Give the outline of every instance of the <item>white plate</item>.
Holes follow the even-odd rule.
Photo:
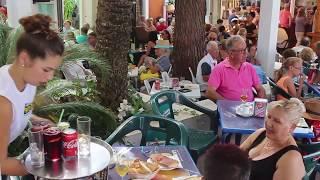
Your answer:
[[[178,161],[178,163],[177,167],[170,167],[164,166],[160,164],[159,165],[160,169],[159,167],[160,170],[166,170],[164,171],[177,169],[182,168],[183,168],[183,167],[178,156],[176,155],[178,154],[173,154],[173,155],[169,153],[158,153],[161,154],[167,157]],[[147,162],[152,163],[154,162],[150,157],[147,161]]]
[[[252,103],[244,103],[246,104],[242,104],[236,107],[236,114],[243,117],[249,117],[253,116],[254,112],[254,108]]]

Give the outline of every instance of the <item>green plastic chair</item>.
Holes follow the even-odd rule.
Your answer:
[[[174,119],[174,114],[172,106],[173,103],[179,103],[194,109],[203,113],[209,116],[211,120],[211,128],[214,131],[207,131],[196,129],[188,128],[189,147],[188,147],[192,156],[195,161],[209,146],[215,143],[217,139],[217,135],[218,123],[216,116],[217,116],[217,112],[208,109],[200,106],[194,103],[186,97],[181,93],[177,91],[171,90],[166,90],[153,95],[151,98],[152,109],[155,114],[165,117]]]
[[[304,156],[303,157],[304,164],[305,166],[306,174],[304,178],[302,179],[307,180],[315,180],[316,173],[319,172],[320,172],[320,166],[319,161],[320,155],[320,151]]]
[[[298,144],[298,146],[303,153],[305,154],[309,154],[314,153],[320,151],[320,142],[312,142],[308,143],[304,143]]]
[[[116,142],[121,141],[124,136],[133,131],[138,130],[142,132],[142,137],[140,142],[140,146],[145,146],[149,141],[164,140],[166,145],[181,145],[188,146],[187,130],[186,130],[185,126],[181,123],[164,117],[147,115],[138,115],[136,116],[132,116],[123,122],[106,140],[110,145],[114,144]],[[165,128],[161,127],[154,127],[149,124],[153,121],[162,122],[165,126]]]

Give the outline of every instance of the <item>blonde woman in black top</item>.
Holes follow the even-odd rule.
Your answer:
[[[292,135],[293,132],[300,118],[305,111],[304,105],[298,98],[292,98],[289,100],[284,100],[271,102],[268,106],[267,110],[267,114],[265,118],[265,128],[260,129],[248,137],[240,147],[243,150],[247,151],[252,164],[250,180],[301,180],[305,174],[305,168],[303,162],[302,156],[299,151],[296,143]]]

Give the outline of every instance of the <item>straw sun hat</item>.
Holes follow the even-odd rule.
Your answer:
[[[158,40],[157,39],[156,44],[154,48],[169,49],[174,47],[170,44],[169,40]]]
[[[305,118],[311,120],[316,120],[320,121],[320,99],[311,98],[311,99],[306,100],[305,99],[304,104],[306,108],[306,111],[303,116]]]

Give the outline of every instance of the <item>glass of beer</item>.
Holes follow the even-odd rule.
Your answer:
[[[115,169],[119,176],[121,176],[122,180],[124,176],[128,173],[129,167],[128,161],[126,159],[124,155],[120,155],[120,153],[117,157],[117,159]]]
[[[248,91],[249,93],[248,89],[244,88],[241,90],[240,100],[244,103],[247,102],[248,98]]]

